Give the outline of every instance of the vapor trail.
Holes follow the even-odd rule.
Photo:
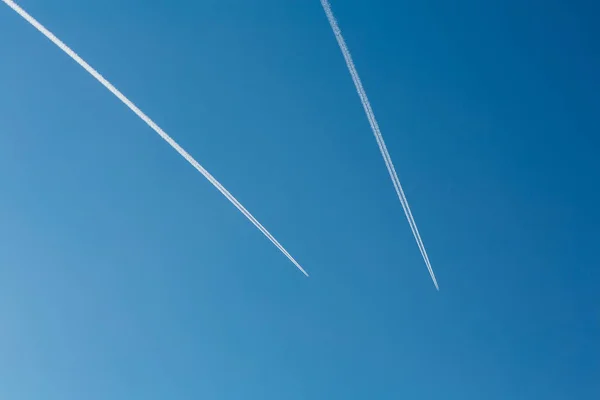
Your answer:
[[[294,264],[304,275],[308,276],[308,274],[301,266],[285,249],[234,196],[229,193],[212,175],[153,121],[108,81],[70,48],[23,9],[12,0],[1,0],[16,12],[82,67],[121,101],[194,167],[207,179],[245,216]]]
[[[345,60],[347,66],[368,119],[381,153],[394,186],[418,246],[427,267],[436,289],[439,290],[438,284],[422,240],[398,177],[373,112],[369,101],[355,66],[350,52],[346,44],[336,19],[333,14],[328,0],[321,0],[321,3],[332,29]]]

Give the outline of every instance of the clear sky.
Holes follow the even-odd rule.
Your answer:
[[[597,248],[600,235],[599,96],[600,50],[596,20],[600,7],[592,2],[548,0],[440,1],[332,0],[332,5],[366,87],[442,289],[436,293],[411,233],[319,1],[171,0],[20,0],[20,4],[108,78],[188,150],[252,212],[312,275],[306,278],[215,189],[118,100],[3,3],[0,8],[0,398],[9,400],[250,399],[587,399],[600,397],[600,325]]]

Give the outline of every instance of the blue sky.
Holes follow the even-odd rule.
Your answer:
[[[593,16],[600,10],[590,2],[538,1],[441,2],[331,1],[366,88],[442,289],[436,292],[418,251],[319,1],[223,1],[107,0],[101,2],[21,0],[23,6],[116,85],[216,176],[312,274],[308,280],[203,178],[121,103],[5,5],[0,6],[0,29],[3,39],[0,85],[0,397],[8,399],[324,399],[551,399],[593,398],[600,395],[600,364],[597,243],[600,223],[597,156],[600,59]]]

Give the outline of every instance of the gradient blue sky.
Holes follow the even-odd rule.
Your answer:
[[[152,117],[209,170],[281,241],[312,275],[308,280],[203,178],[114,97],[4,4],[0,4],[1,63],[0,68],[0,398],[9,400],[250,399],[588,399],[600,396],[600,326],[597,248],[600,235],[599,147],[600,33],[593,25],[600,10],[593,2],[496,0],[447,2],[331,1],[375,110],[440,283],[440,293],[434,289],[395,194],[340,53],[318,0],[307,1],[23,0],[18,3],[70,45]]]

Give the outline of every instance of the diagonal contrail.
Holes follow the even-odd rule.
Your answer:
[[[343,37],[328,0],[321,0],[321,3],[334,34],[342,53],[368,119],[373,132],[396,191],[414,236],[437,291],[439,289],[437,281],[414,219],[388,151],[373,112],[369,101],[355,66],[350,52]]]
[[[108,81],[71,49],[23,9],[12,0],[1,0],[16,12],[75,61],[120,100],[172,147],[207,179],[245,216],[308,278],[308,274],[300,265],[285,249],[234,196],[229,193],[212,175],[153,121]]]

